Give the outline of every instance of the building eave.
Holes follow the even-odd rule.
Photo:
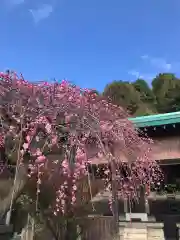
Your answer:
[[[144,116],[140,117],[129,118],[130,121],[134,123],[136,127],[141,128],[154,126],[161,126],[171,124],[175,124],[180,123],[180,110],[179,112],[175,112],[162,114],[157,114],[148,116]]]

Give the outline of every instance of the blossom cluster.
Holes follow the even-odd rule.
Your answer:
[[[39,192],[43,183],[43,171],[48,175],[50,181],[54,181],[56,194],[56,198],[52,207],[55,215],[61,214],[65,214],[76,206],[78,195],[83,193],[78,193],[78,183],[85,177],[89,177],[88,166],[91,164],[98,164],[103,158],[108,167],[113,164],[116,171],[115,179],[119,195],[134,198],[138,197],[138,191],[141,186],[149,186],[152,182],[156,183],[160,181],[162,176],[159,168],[155,161],[151,160],[151,149],[152,141],[147,138],[141,138],[131,122],[127,120],[128,115],[121,107],[114,105],[92,91],[87,89],[83,89],[72,85],[66,81],[50,83],[46,82],[36,83],[32,83],[24,80],[22,76],[18,77],[15,73],[11,74],[7,73],[0,73],[0,118],[1,122],[0,133],[0,151],[5,153],[7,159],[23,165],[28,168],[27,174],[31,177],[38,174],[37,181]],[[111,192],[111,168],[107,167],[104,188],[108,187]]]

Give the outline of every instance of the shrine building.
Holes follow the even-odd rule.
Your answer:
[[[178,228],[180,221],[180,112],[175,112],[171,113],[161,114],[132,118],[128,119],[134,123],[135,127],[152,139],[154,142],[152,149],[152,156],[159,164],[164,174],[164,183],[155,189],[151,189],[151,192],[147,199],[142,196],[139,202],[135,204],[130,209],[127,202],[119,200],[119,216],[120,222],[135,222],[142,223],[146,222],[153,223],[161,223],[163,227],[164,239],[171,240],[179,239]],[[97,203],[97,214],[103,214],[103,216],[110,216],[111,214],[107,206],[108,196],[108,192],[100,192],[93,200],[96,205]]]

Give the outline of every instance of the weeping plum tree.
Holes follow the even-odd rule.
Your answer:
[[[9,191],[5,196],[1,196],[0,209],[0,213],[2,217],[10,208],[10,213],[13,204],[26,188],[26,192],[34,201],[36,212],[44,209],[43,216],[47,216],[47,224],[51,229],[54,235],[55,239],[58,239],[56,232],[53,228],[54,224],[50,224],[52,219],[66,219],[67,234],[66,235],[66,240],[75,239],[70,234],[72,231],[72,220],[76,217],[81,217],[83,206],[88,201],[100,190],[93,191],[93,183],[88,171],[88,166],[104,159],[109,167],[106,168],[103,189],[108,189],[111,193],[110,205],[114,210],[114,203],[117,197],[116,192],[123,197],[134,199],[138,198],[138,192],[141,186],[150,185],[150,183],[160,181],[161,173],[159,168],[155,161],[151,160],[151,146],[152,142],[146,138],[140,138],[132,123],[127,120],[127,114],[123,109],[108,102],[94,92],[74,86],[65,81],[58,83],[31,83],[18,76],[14,73],[10,75],[9,73],[1,73],[0,78],[0,118],[1,122],[0,131],[0,152],[2,169],[1,174],[7,171],[8,166],[12,164],[16,165],[13,183],[10,187]],[[83,182],[86,182],[89,190],[89,199],[84,199],[82,188]],[[34,186],[35,194],[34,193],[32,185]]]

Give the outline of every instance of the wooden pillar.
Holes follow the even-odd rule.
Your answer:
[[[148,215],[150,212],[148,199],[145,195],[145,210]]]
[[[129,221],[134,219],[138,219],[142,221],[143,222],[147,222],[148,220],[149,209],[149,205],[147,197],[145,196],[143,188],[142,188],[140,192],[139,201],[139,202],[134,203],[132,206],[132,208],[130,208],[128,200],[127,203],[124,199],[124,210],[126,217],[126,221]]]
[[[128,202],[127,198],[124,198],[124,213],[126,214],[128,211]]]

